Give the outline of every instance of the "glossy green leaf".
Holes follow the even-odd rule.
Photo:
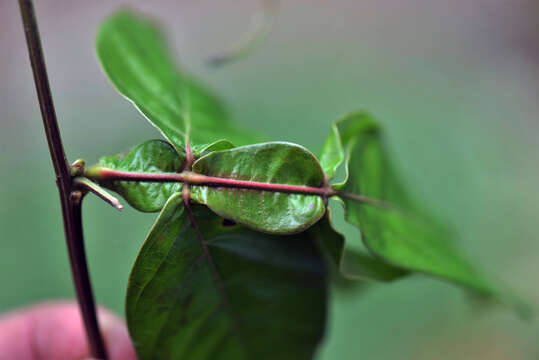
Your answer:
[[[325,212],[325,206],[320,196],[233,188],[198,186],[192,186],[192,199],[206,205],[219,215],[260,231],[277,234],[289,234],[304,230],[319,220]],[[240,147],[228,150],[213,152],[197,160],[191,169],[196,173],[216,177],[257,182],[314,187],[320,187],[324,181],[324,174],[316,158],[306,149],[298,145],[282,142],[273,142]]]
[[[252,135],[233,126],[229,120],[222,105],[205,89],[193,81],[191,77],[177,68],[161,32],[153,22],[133,12],[124,10],[116,13],[104,22],[98,31],[96,43],[97,54],[104,71],[116,89],[136,106],[141,112],[171,143],[178,151],[184,148],[186,134],[194,144],[206,143],[225,138],[238,145],[255,142]]]
[[[359,194],[385,202],[391,205],[378,207],[343,196],[346,212],[346,220],[359,227],[365,244],[371,252],[385,260],[390,264],[407,269],[437,276],[472,288],[477,291],[490,294],[497,292],[493,286],[460,254],[446,232],[434,222],[420,217],[418,207],[412,203],[400,184],[387,156],[380,130],[373,119],[366,113],[356,113],[338,122],[337,126],[342,135],[342,142],[348,153],[348,178],[345,184],[337,187],[348,193]]]
[[[364,280],[391,281],[409,274],[405,270],[392,266],[381,260],[371,255],[349,248],[345,248],[345,240],[343,235],[335,230],[331,224],[329,208],[325,216],[315,225],[309,229],[309,232],[316,241],[320,249],[333,269],[345,278],[352,280]]]
[[[153,227],[138,256],[130,276],[126,304],[127,324],[140,360],[151,359],[227,360],[258,359],[303,360],[311,359],[324,333],[327,291],[326,270],[322,259],[313,243],[305,233],[286,237],[272,236],[249,230],[240,225],[224,226],[223,220],[203,206],[195,205],[193,211],[201,238],[191,225],[179,194],[169,200]]]
[[[135,147],[126,153],[101,158],[97,166],[121,171],[150,173],[171,172],[177,172],[181,171],[186,155],[180,154],[167,142],[160,140],[150,140]],[[171,195],[180,190],[182,184],[176,183],[158,183],[136,182],[114,181],[101,181],[101,185],[118,193],[132,206],[139,211],[150,212],[159,211],[163,206]]]

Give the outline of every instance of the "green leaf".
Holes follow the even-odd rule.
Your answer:
[[[335,230],[331,224],[329,208],[325,217],[314,226],[309,229],[310,234],[316,241],[321,251],[325,256],[331,267],[346,279],[355,280],[391,281],[407,275],[407,271],[394,267],[371,255],[352,249],[345,247],[345,240],[343,235]]]
[[[219,215],[247,226],[255,230],[277,234],[289,234],[302,231],[318,221],[325,212],[324,202],[320,196],[224,187],[192,186],[192,199],[207,206]],[[272,142],[239,147],[233,149],[213,152],[197,160],[192,167],[193,172],[208,176],[231,179],[266,183],[316,187],[323,186],[324,174],[316,158],[307,150],[299,145],[283,142]]]
[[[194,145],[192,148],[193,154],[196,159],[203,156],[208,154],[213,151],[226,150],[234,148],[233,144],[227,140],[222,139],[209,144],[204,144]]]
[[[337,168],[341,165],[344,160],[344,151],[341,143],[341,139],[337,128],[335,124],[332,124],[330,134],[326,140],[323,146],[319,159],[322,169],[329,179],[333,178],[336,172]]]
[[[147,19],[133,12],[124,10],[116,13],[104,22],[99,29],[96,41],[97,54],[104,71],[116,89],[136,106],[140,111],[171,143],[179,151],[184,149],[186,135],[195,144],[208,143],[219,139],[225,138],[238,145],[256,142],[252,134],[234,127],[229,120],[222,105],[209,92],[199,85],[187,74],[178,69],[166,45],[163,35],[157,26]]]
[[[416,205],[412,203],[400,184],[387,156],[380,130],[371,116],[361,111],[338,122],[337,126],[342,135],[342,142],[348,153],[348,178],[346,183],[336,187],[342,189],[346,193],[357,194],[386,202],[387,206],[374,206],[365,202],[354,200],[351,196],[341,195],[344,201],[346,212],[346,220],[360,228],[363,241],[370,251],[392,265],[437,276],[471,288],[482,293],[497,294],[497,290],[460,254],[446,232],[433,221],[421,217],[421,212]]]
[[[160,140],[150,140],[135,147],[126,153],[101,158],[96,167],[103,167],[121,171],[152,173],[169,172],[177,172],[181,170],[185,160],[185,155],[182,153],[177,153],[173,147],[167,142]],[[136,182],[114,181],[100,181],[101,185],[118,193],[132,206],[139,211],[148,212],[155,212],[160,210],[171,195],[179,191],[182,185],[178,183],[158,183]],[[91,172],[91,168],[87,170]]]
[[[225,360],[260,359],[306,360],[311,358],[324,333],[327,298],[326,272],[323,261],[313,243],[304,233],[286,237],[272,236],[249,230],[239,225],[223,226],[223,220],[204,207],[195,205],[192,210],[200,233],[200,238],[190,222],[183,205],[181,195],[177,194],[169,200],[153,227],[138,256],[130,275],[126,304],[127,324],[140,360],[153,359]]]

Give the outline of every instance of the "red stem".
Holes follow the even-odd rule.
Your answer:
[[[122,181],[143,182],[180,182],[193,185],[203,186],[251,189],[266,191],[315,195],[326,197],[330,197],[338,194],[335,190],[329,187],[312,187],[269,183],[213,177],[186,171],[179,173],[143,173],[118,171],[106,168],[94,168],[89,170],[84,174],[88,177],[97,181],[118,180]]]

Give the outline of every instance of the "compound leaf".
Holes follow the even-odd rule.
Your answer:
[[[285,237],[268,235],[250,230],[240,225],[224,226],[223,220],[203,206],[195,205],[192,209],[200,234],[193,227],[183,205],[181,195],[177,194],[168,201],[147,238],[137,258],[130,276],[126,304],[127,324],[140,360],[155,359],[225,360],[260,359],[306,360],[311,358],[324,333],[327,296],[326,270],[323,261],[314,244],[305,233]]]
[[[192,186],[192,199],[206,205],[220,216],[237,222],[259,231],[277,234],[290,234],[304,230],[319,220],[325,212],[325,206],[321,196],[224,187],[206,186]],[[307,150],[299,145],[283,142],[272,142],[239,147],[228,150],[216,151],[200,158],[193,165],[192,172],[214,177],[265,183],[317,187],[323,186],[324,174],[316,158]]]

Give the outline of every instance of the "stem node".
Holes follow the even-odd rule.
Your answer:
[[[71,176],[76,177],[76,176],[80,176],[84,174],[85,162],[83,159],[76,159],[72,164],[70,168]]]
[[[75,204],[80,204],[83,197],[83,193],[81,191],[77,190],[70,192],[69,199],[70,201]]]

